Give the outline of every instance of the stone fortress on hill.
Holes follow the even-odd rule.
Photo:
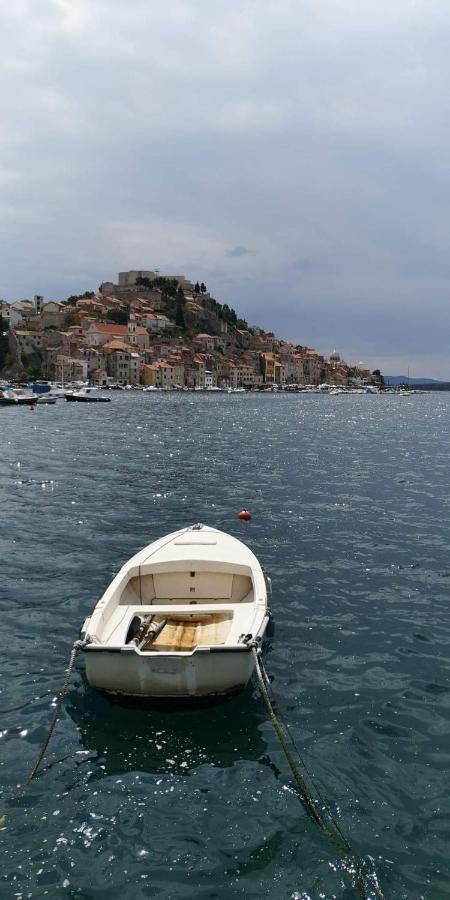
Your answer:
[[[98,385],[125,384],[171,388],[237,388],[258,389],[278,386],[287,390],[304,385],[364,386],[376,383],[378,378],[361,365],[347,365],[334,350],[328,360],[309,347],[278,339],[273,333],[247,324],[232,308],[215,300],[203,283],[194,283],[182,275],[161,276],[158,271],[134,270],[119,273],[117,283],[103,282],[97,292],[89,292],[60,301],[45,302],[42,296],[13,303],[0,301],[0,314],[7,329],[0,352],[0,374],[4,377],[20,379],[32,375],[58,381],[81,380]]]

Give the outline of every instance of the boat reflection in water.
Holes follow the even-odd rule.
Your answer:
[[[141,702],[139,708],[113,703],[107,698],[89,689],[84,674],[79,690],[73,689],[68,696],[66,710],[76,725],[83,750],[97,754],[102,766],[102,774],[109,775],[138,771],[159,774],[170,773],[178,775],[189,775],[200,766],[207,765],[222,768],[232,767],[241,759],[269,764],[267,745],[263,737],[262,727],[267,719],[266,712],[255,685],[250,684],[238,695],[224,703],[206,708],[201,707],[167,708],[143,708]]]

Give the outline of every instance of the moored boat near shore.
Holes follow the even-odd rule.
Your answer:
[[[111,402],[111,398],[91,393],[91,388],[84,388],[80,390],[65,393],[65,399],[69,402],[98,403],[96,402]]]
[[[163,537],[143,549],[124,565],[83,625],[82,636],[87,642],[85,650],[87,680],[95,689],[112,694],[144,699],[212,699],[237,692],[246,685],[254,669],[253,647],[261,645],[269,620],[269,582],[253,552],[237,539],[214,528],[198,524]]]
[[[14,407],[20,405],[34,406],[37,402],[37,395],[27,394],[20,394],[8,387],[0,389],[0,406],[5,407]]]

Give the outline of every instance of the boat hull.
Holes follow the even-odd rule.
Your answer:
[[[68,402],[89,403],[105,403],[111,402],[111,398],[102,397],[84,396],[77,396],[69,394],[65,394],[65,398]]]
[[[37,396],[31,397],[26,397],[20,396],[15,399],[11,398],[0,398],[0,406],[11,407],[16,407],[19,405],[23,405],[32,406],[36,404],[38,399]]]
[[[252,674],[254,666],[253,654],[248,647],[236,648],[198,649],[190,654],[141,654],[128,649],[114,650],[87,648],[85,653],[87,679],[91,686],[100,691],[126,698],[138,698],[152,700],[211,698],[224,697],[238,692],[245,687]]]

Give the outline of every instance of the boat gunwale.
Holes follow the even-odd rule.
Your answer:
[[[139,656],[146,658],[150,656],[157,658],[190,657],[196,653],[239,652],[251,652],[251,647],[245,644],[227,645],[208,645],[198,646],[189,651],[163,651],[151,650],[147,651],[141,650],[136,646],[126,645],[118,645],[114,646],[92,642],[82,647],[83,652],[93,653],[97,652],[104,653],[108,652],[117,653],[135,653]]]

